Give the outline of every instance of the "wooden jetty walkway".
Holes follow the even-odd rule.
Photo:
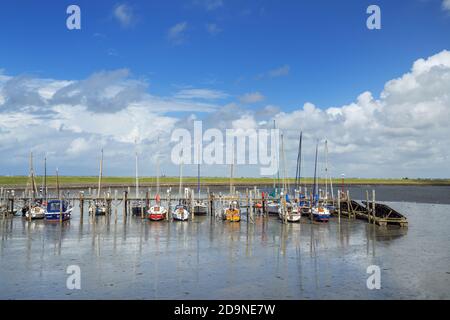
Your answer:
[[[339,192],[337,199],[330,199],[325,203],[333,206],[337,209],[332,213],[340,218],[345,217],[351,219],[361,219],[373,224],[383,227],[390,225],[396,225],[402,227],[408,227],[407,218],[403,215],[387,205],[375,202],[375,191],[372,192],[372,200],[369,201],[368,193],[365,201],[359,202],[351,199],[349,192],[345,193]],[[196,196],[191,188],[184,199],[172,195],[170,189],[160,197],[161,201],[169,204],[176,204],[182,201],[192,209],[196,201],[200,201],[208,205],[208,214],[214,217],[216,209],[221,207],[224,203],[235,200],[239,202],[241,208],[245,208],[251,221],[254,214],[268,215],[267,208],[267,201],[280,199],[272,199],[255,187],[251,189],[247,189],[244,193],[240,193],[233,189],[230,195],[217,194],[208,190],[205,194]],[[141,207],[142,218],[154,201],[156,194],[149,189],[140,196],[135,195],[128,190],[119,195],[117,190],[105,192],[103,197],[99,197],[95,190],[66,193],[63,198],[74,203],[78,202],[81,217],[83,215],[86,202],[89,205],[101,200],[106,206],[108,215],[122,205],[124,217],[131,214],[133,206]],[[7,192],[3,187],[0,196],[0,215],[6,216],[15,214],[18,208],[31,202],[32,197],[23,192],[20,196],[16,195],[13,190]],[[46,200],[59,200],[56,196],[48,195]]]
[[[339,213],[349,218],[353,218],[365,220],[369,223],[377,224],[382,227],[385,227],[389,225],[396,225],[402,227],[408,227],[408,222],[406,217],[392,208],[384,204],[378,203],[375,202],[375,196],[373,191],[373,198],[372,202],[369,201],[367,195],[367,200],[359,202],[351,199],[348,193],[339,203],[338,207]]]

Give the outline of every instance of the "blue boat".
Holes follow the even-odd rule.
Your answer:
[[[52,200],[47,203],[47,206],[45,214],[45,220],[50,221],[65,221],[70,219],[73,208],[69,203],[68,201],[64,200]]]

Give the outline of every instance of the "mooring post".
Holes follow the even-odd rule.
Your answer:
[[[118,193],[117,188],[114,192],[114,207],[115,211],[114,209],[115,219],[115,223],[117,223],[118,213],[118,207],[117,209],[118,203],[117,204],[118,198]]]
[[[84,219],[83,218],[84,204],[84,196],[83,192],[80,192],[79,195],[79,200],[80,216],[80,220]]]
[[[340,195],[340,191],[338,190],[337,204],[338,210],[338,223],[342,222],[340,221],[341,219],[341,210]]]
[[[375,191],[373,188],[372,193],[372,212],[373,220],[373,224],[376,224],[376,206],[375,195]]]
[[[249,203],[249,191],[247,187],[246,189],[246,200],[247,210],[246,214],[247,218],[247,223],[249,220],[249,212],[250,208]]]
[[[166,221],[169,221],[169,217],[171,214],[171,189],[168,189],[168,205],[166,217]]]
[[[59,200],[59,211],[60,215],[59,216],[59,221],[61,225],[62,223],[62,219],[63,221],[62,216],[62,198],[59,192],[58,196]]]
[[[210,215],[213,216],[214,216],[214,214],[215,206],[214,208],[215,194],[213,193],[211,194],[210,195],[210,200],[209,205],[210,203]]]
[[[111,193],[110,190],[107,194],[106,199],[107,208],[107,212],[108,220],[111,214],[111,201],[112,201],[111,197]]]
[[[128,192],[126,191],[124,191],[124,200],[123,198],[124,204],[124,214],[125,218],[127,215],[127,211],[128,199],[127,195],[128,197]]]
[[[190,203],[192,216],[192,220],[194,220],[195,216],[195,208],[194,204],[195,194],[193,188],[191,191],[191,195],[190,199],[191,197]],[[200,194],[199,195],[200,197]]]
[[[370,225],[371,221],[371,214],[370,210],[371,211],[369,199],[369,193],[367,189],[366,191],[366,208],[368,216],[368,222]]]

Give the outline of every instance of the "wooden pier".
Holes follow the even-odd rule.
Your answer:
[[[169,209],[172,204],[184,203],[192,209],[195,201],[201,201],[208,205],[208,214],[212,216],[229,201],[238,201],[240,207],[246,210],[248,221],[252,222],[255,214],[267,216],[267,200],[277,200],[283,203],[282,199],[269,199],[267,195],[255,187],[251,189],[247,188],[243,194],[232,189],[230,194],[214,193],[208,190],[206,194],[197,197],[192,189],[186,193],[187,197],[180,199],[172,196],[170,187],[160,198],[161,201],[168,204]],[[336,208],[334,215],[338,216],[340,221],[341,216],[350,219],[361,219],[373,224],[383,227],[390,225],[396,225],[402,227],[408,227],[407,218],[387,205],[375,202],[375,194],[373,190],[371,202],[367,193],[366,201],[359,202],[351,199],[349,192],[346,193],[338,192],[337,199],[322,200],[323,204],[332,205]],[[82,191],[78,193],[66,193],[63,198],[73,203],[78,202],[81,216],[83,217],[85,204],[90,205],[98,201],[103,202],[107,209],[107,214],[117,213],[117,207],[122,206],[124,216],[131,215],[133,207],[141,207],[140,216],[144,218],[156,195],[151,193],[151,189],[142,193],[142,196],[130,195],[130,188],[119,195],[117,190],[108,190],[100,198],[94,189],[86,193]],[[13,190],[6,192],[2,188],[0,195],[0,215],[5,216],[16,214],[17,209],[30,203],[32,199],[30,195],[24,193],[20,196],[15,195]],[[58,200],[58,196],[47,195],[47,200]]]
[[[395,225],[399,226],[403,228],[408,226],[407,218],[395,210],[388,206],[384,204],[377,203],[374,201],[371,202],[367,200],[365,201],[359,202],[352,200],[348,197],[340,201],[339,205],[340,209],[340,214],[346,217],[355,219],[359,219],[364,220],[372,224],[376,224],[382,227],[385,227],[389,225]]]

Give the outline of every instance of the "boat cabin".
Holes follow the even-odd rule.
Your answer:
[[[63,200],[50,200],[52,201],[48,201],[47,208],[47,212],[52,213],[66,212],[68,208],[68,202]]]

